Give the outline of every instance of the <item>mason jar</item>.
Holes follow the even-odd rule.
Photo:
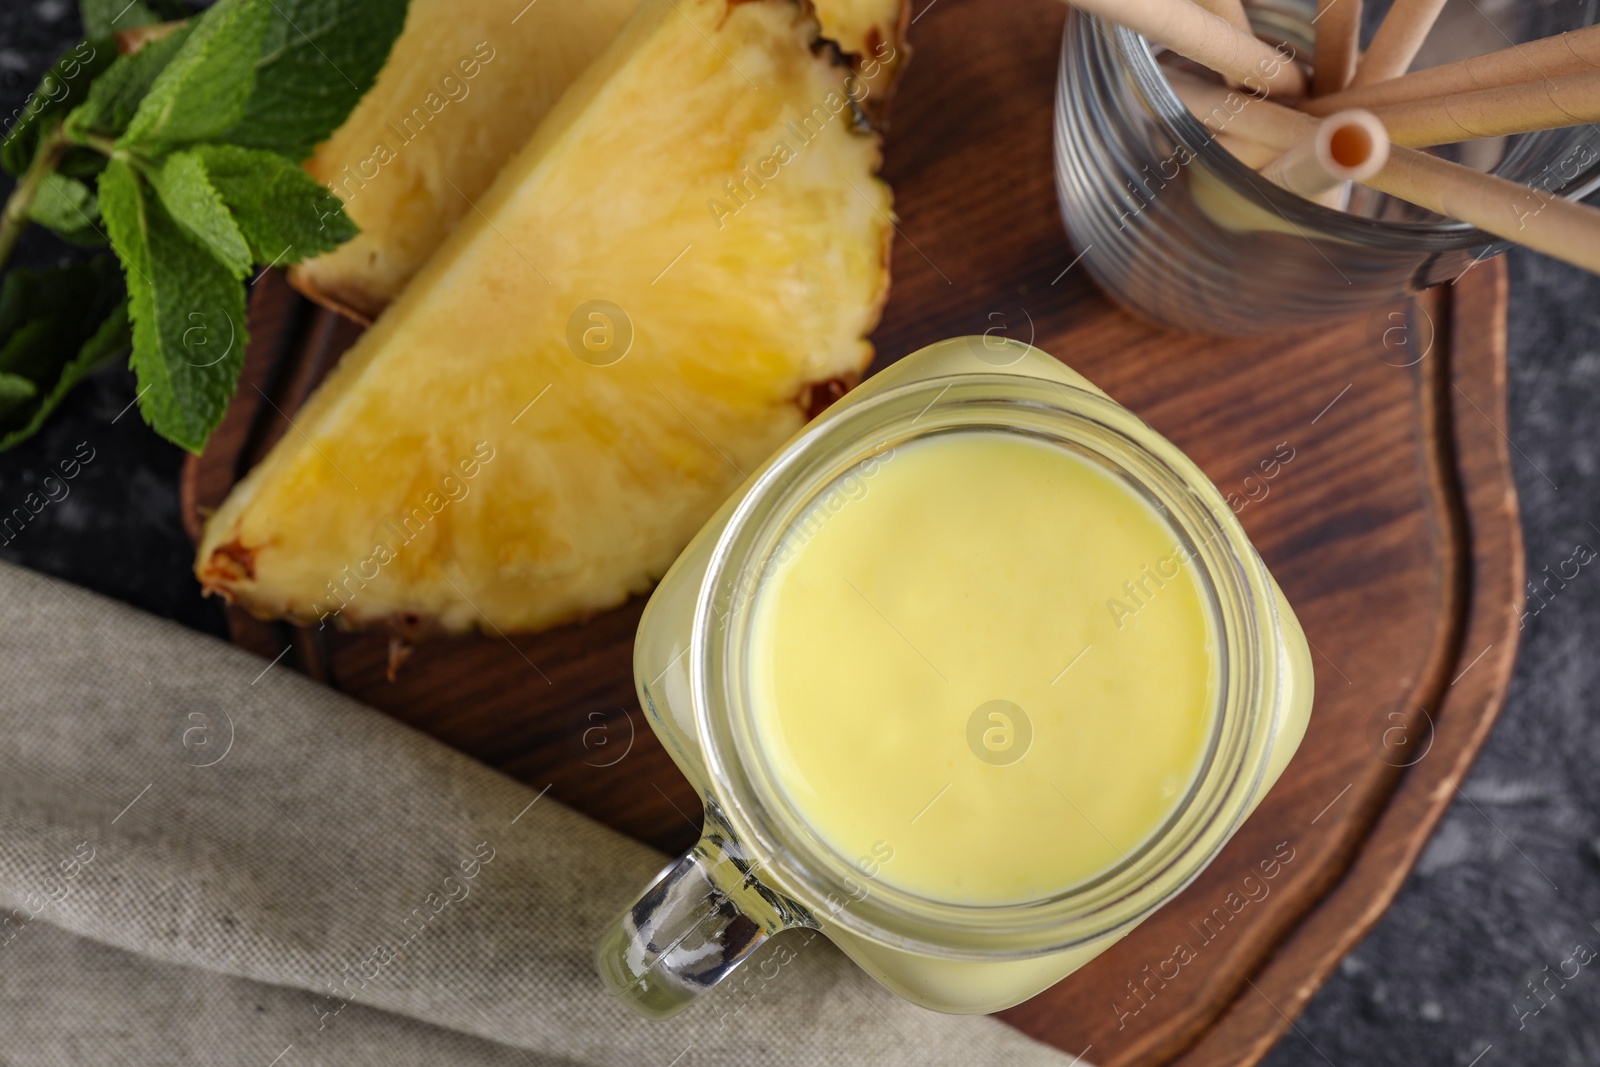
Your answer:
[[[1138,418],[1051,356],[1021,343],[991,337],[950,340],[924,349],[869,380],[801,431],[729,500],[672,567],[646,607],[635,644],[636,691],[654,731],[705,802],[704,837],[657,879],[605,934],[597,952],[598,968],[616,994],[647,1016],[669,1017],[728,976],[768,938],[795,927],[821,931],[876,980],[912,1002],[949,1013],[993,1012],[1029,998],[1095,957],[1185,887],[1206,867],[1283,771],[1306,729],[1313,699],[1308,644],[1292,611],[1223,497],[1189,458]],[[788,532],[822,500],[877,477],[897,451],[932,437],[970,430],[1020,435],[1069,449],[1112,475],[1151,505],[1193,569],[1211,636],[1206,642],[1215,698],[1195,777],[1164,823],[1108,870],[1040,899],[981,907],[918,895],[881,876],[882,854],[843,855],[809,825],[775,782],[773,762],[756,729],[751,696],[753,607]]]
[[[1476,262],[1504,251],[1508,245],[1490,234],[1361,187],[1354,188],[1349,211],[1336,210],[1284,190],[1238,159],[1178,100],[1150,43],[1138,34],[1072,8],[1064,32],[1056,103],[1055,156],[1059,202],[1069,237],[1089,273],[1115,302],[1160,326],[1212,334],[1265,334],[1286,332],[1369,311],[1403,295],[1458,278]],[[1581,197],[1600,187],[1600,129],[1587,125],[1448,146],[1440,154],[1556,196]],[[1596,0],[1449,6],[1430,38],[1424,63],[1443,62],[1594,24]],[[1306,62],[1314,55],[1316,0],[1245,0],[1261,37],[1290,47]]]

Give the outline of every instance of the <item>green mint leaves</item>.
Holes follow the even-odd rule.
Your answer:
[[[277,265],[295,263],[331,250],[359,232],[343,210],[342,201],[311,177],[305,170],[275,152],[223,144],[207,144],[192,150],[248,243],[255,262]]]
[[[92,370],[131,351],[142,415],[159,433],[188,450],[199,451],[220,420],[237,385],[247,339],[245,284],[257,266],[291,264],[331,250],[357,232],[338,199],[298,166],[342,121],[370,87],[404,24],[407,0],[220,0],[200,15],[138,35],[122,31],[153,27],[177,11],[170,0],[82,0],[88,40],[62,57],[0,140],[0,164],[19,179],[0,219],[0,261],[8,255],[22,221],[43,225],[74,244],[109,244],[122,268],[121,281],[108,273],[109,257],[61,272],[10,272],[0,284],[0,450],[31,434],[73,385]],[[40,299],[46,289],[60,289],[71,300]],[[118,56],[113,36],[138,50]]]
[[[12,270],[0,285],[0,373],[0,449],[7,448],[33,434],[73,387],[89,374],[112,361],[128,357],[130,341],[121,281],[115,261],[107,255],[80,265],[38,271]]]
[[[257,73],[257,85],[238,126],[225,139],[235,144],[274,150],[300,163],[344,121],[375,79],[403,25],[408,5],[402,0],[275,0],[276,12],[268,25]]]
[[[160,434],[182,447],[198,452],[222,417],[242,366],[246,336],[244,291],[237,273],[205,250],[169,213],[132,166],[114,158],[100,178],[100,205],[112,244],[123,264],[129,292],[134,346],[132,364],[138,379],[143,415]]]
[[[249,272],[253,259],[239,226],[211,181],[199,156],[191,150],[170,155],[159,169],[150,172],[151,184],[168,213],[188,234],[235,277],[241,280]]]
[[[120,136],[127,128],[156,79],[186,43],[190,30],[186,28],[149,43],[132,55],[117,57],[90,86],[85,103],[68,114],[66,124],[69,134],[80,136],[96,133],[113,137]]]
[[[53,171],[43,179],[38,194],[29,210],[29,219],[55,231],[65,239],[75,244],[91,246],[105,244],[100,224],[98,204],[95,195],[83,181]]]
[[[118,143],[150,154],[175,145],[216,138],[238,122],[255,85],[256,65],[271,9],[270,0],[219,0],[196,24],[175,55],[157,75]]]
[[[407,0],[270,0],[248,4],[228,4],[225,0],[206,12],[194,29],[227,21],[208,32],[209,41],[196,49],[184,48],[183,71],[164,72],[183,41],[161,38],[118,60],[113,85],[105,87],[92,125],[117,136],[128,126],[132,110],[151,88],[156,73],[173,82],[172,99],[184,97],[190,91],[177,86],[181,81],[210,101],[191,100],[207,123],[220,123],[235,103],[233,95],[248,78],[253,83],[239,110],[219,129],[200,138],[271,150],[300,163],[341,124],[374,81],[404,24]],[[153,16],[138,14],[145,6],[137,3],[116,21],[116,30],[151,24]],[[212,85],[207,73],[225,66],[244,51],[251,54]],[[262,13],[256,49],[246,48]],[[147,122],[156,122],[162,106],[153,104]],[[92,22],[89,12],[97,0],[85,0],[86,27]],[[109,33],[108,22],[100,22],[102,33]]]

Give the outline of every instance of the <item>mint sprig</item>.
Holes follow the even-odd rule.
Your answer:
[[[23,226],[33,222],[79,244],[109,244],[123,275],[118,285],[108,256],[62,273],[11,271],[0,285],[0,450],[33,433],[73,384],[108,360],[130,353],[143,417],[163,436],[191,451],[200,451],[235,391],[247,340],[245,282],[256,265],[292,264],[332,249],[357,233],[340,200],[298,166],[343,120],[373,83],[405,21],[406,0],[223,0],[182,25],[155,25],[171,9],[170,0],[82,1],[89,40],[63,56],[0,142],[0,164],[19,178],[0,215],[0,264],[6,261]],[[148,26],[134,53],[114,57],[113,33]],[[67,303],[32,299],[48,286],[78,295]],[[84,285],[97,286],[94,301],[82,296]],[[41,311],[24,313],[27,296]]]

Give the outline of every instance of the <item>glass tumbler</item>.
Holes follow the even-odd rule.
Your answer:
[[[646,1016],[669,1017],[724,980],[768,938],[791,927],[819,930],[882,984],[925,1007],[960,1013],[993,1012],[1033,996],[1102,952],[1201,873],[1282,772],[1306,728],[1313,694],[1309,649],[1296,618],[1221,494],[1181,451],[1076,373],[1036,348],[993,336],[945,341],[908,357],[866,382],[804,429],[742,487],[680,556],[649,601],[635,643],[635,684],[650,724],[706,804],[703,837],[608,928],[597,950],[598,969],[615,994]],[[1216,638],[1206,647],[1218,680],[1210,734],[1196,779],[1166,821],[1117,865],[1043,899],[984,907],[931,899],[895,885],[882,870],[893,849],[883,841],[863,855],[844,855],[810,827],[781,788],[751,707],[753,606],[792,532],[811,514],[865,494],[898,448],[935,436],[972,430],[1020,434],[1059,445],[1095,462],[1156,505],[1195,571]]]
[[[1157,325],[1210,334],[1266,334],[1290,331],[1371,310],[1403,295],[1459,277],[1477,261],[1504,251],[1507,244],[1479,230],[1358,186],[1347,213],[1302,198],[1273,184],[1233,156],[1180,102],[1146,38],[1073,9],[1064,32],[1056,108],[1055,142],[1058,194],[1066,228],[1084,266],[1113,300]],[[1600,130],[1593,125],[1471,142],[1442,150],[1447,157],[1534,187],[1543,195],[1582,197],[1600,186]],[[1433,65],[1594,23],[1596,0],[1571,0],[1565,3],[1449,4],[1417,65]],[[1314,54],[1316,0],[1245,0],[1259,35],[1307,60]]]

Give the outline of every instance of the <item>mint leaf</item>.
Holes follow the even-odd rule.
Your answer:
[[[85,36],[94,39],[108,39],[117,31],[158,24],[162,20],[140,0],[81,0],[80,9]]]
[[[91,84],[85,101],[68,115],[65,125],[69,134],[97,133],[116,138],[123,133],[158,77],[183,47],[193,30],[186,27],[167,37],[149,43],[135,54],[117,57]]]
[[[200,157],[188,150],[170,155],[159,168],[148,172],[153,187],[170,216],[240,280],[248,274],[253,261],[249,247],[218,191],[213,187]]]
[[[73,387],[98,368],[128,353],[128,326],[121,282],[113,257],[102,256],[85,263],[39,271],[12,270],[0,285],[0,426],[0,449],[6,449],[33,434]]]
[[[39,357],[48,357],[47,347],[51,324],[41,318],[27,323],[9,335],[4,346],[0,350],[0,365],[8,359],[18,363],[39,361]],[[39,394],[38,386],[31,378],[20,372],[20,370],[0,370],[0,418],[21,407]]]
[[[14,410],[22,406],[37,395],[37,388],[30,380],[14,374],[0,372],[0,421]]]
[[[114,48],[106,42],[93,43],[85,40],[64,53],[43,77],[39,85],[10,120],[0,150],[0,166],[14,176],[20,176],[32,161],[42,135],[52,124],[53,118],[84,101],[96,76],[112,64],[116,57]]]
[[[222,0],[197,19],[176,55],[159,74],[120,139],[119,146],[158,151],[181,143],[212,139],[238,122],[254,87],[255,67],[267,25],[268,0]]]
[[[103,245],[105,241],[99,226],[99,210],[94,194],[83,182],[55,171],[45,176],[30,208],[28,216],[30,220],[51,229],[66,240],[83,245]]]
[[[76,349],[123,296],[115,262],[108,256],[100,256],[86,263],[40,270],[17,269],[8,272],[0,283],[0,372],[16,374],[47,387],[61,351]],[[49,343],[42,349],[32,344],[17,344],[19,336],[36,327],[45,327]]]
[[[141,412],[158,433],[192,452],[198,452],[223,415],[242,367],[246,337],[244,287],[224,265],[185,233],[127,163],[113,159],[99,181],[100,207],[114,248],[122,262],[128,287],[133,328],[133,364],[141,391]]]
[[[112,310],[63,368],[54,385],[40,396],[36,389],[32,404],[19,405],[0,417],[0,452],[34,435],[74,387],[98,369],[126,357],[132,343],[126,305],[124,300]]]
[[[181,3],[175,3],[168,0],[132,0],[81,0],[80,9],[86,37],[93,39],[108,39],[116,32],[158,24],[165,21],[186,17],[190,14]]]
[[[311,177],[304,169],[277,153],[222,144],[199,145],[191,151],[202,161],[211,180],[249,244],[256,262],[272,264],[296,263],[331,250],[360,232],[344,211],[342,201]]]
[[[297,162],[305,160],[343,122],[375,80],[403,26],[408,5],[404,0],[274,0],[259,61],[255,89],[247,102],[243,118],[224,138],[232,143],[277,151]]]

